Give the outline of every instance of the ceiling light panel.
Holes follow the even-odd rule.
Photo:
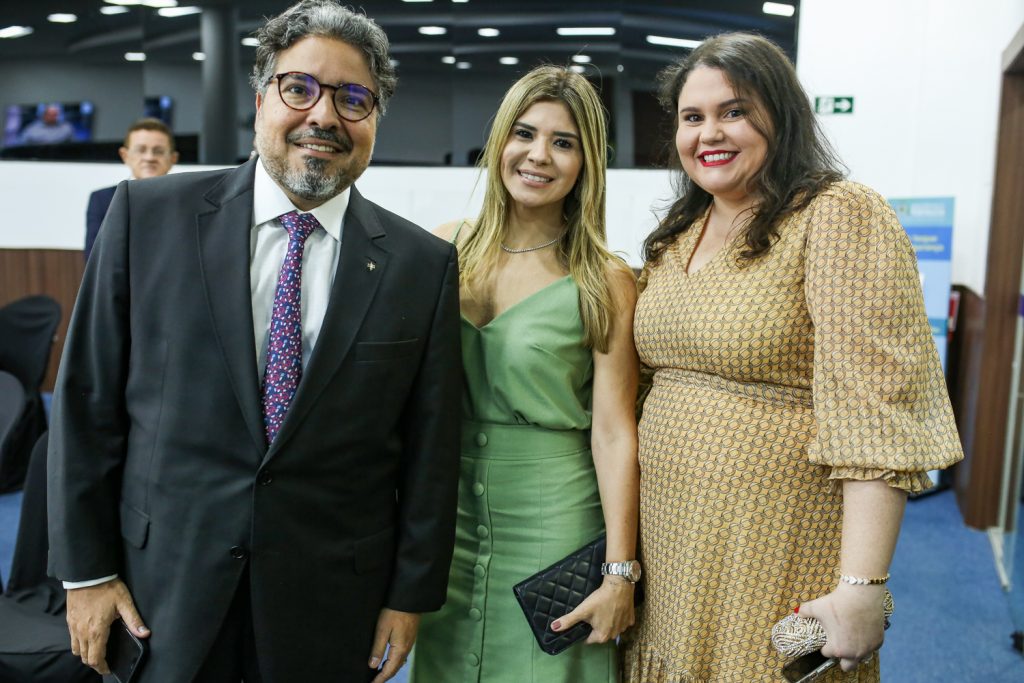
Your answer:
[[[196,14],[201,13],[202,9],[196,6],[185,6],[183,7],[178,7],[162,8],[157,10],[157,14],[163,17],[172,18]]]
[[[22,37],[29,35],[34,32],[34,28],[27,26],[23,26],[13,25],[15,26],[10,26],[0,29],[0,39],[10,39]]]
[[[765,2],[762,7],[763,13],[768,14],[786,17],[792,17],[795,12],[795,6],[790,4],[771,2]]]
[[[115,5],[107,5],[100,8],[100,13],[108,16],[128,13],[129,11],[128,7],[121,6]]]
[[[611,36],[616,34],[616,29],[612,27],[559,27],[555,30],[559,36]]]
[[[500,34],[500,30],[496,29],[497,28],[484,27],[477,30],[478,36],[491,38],[492,37],[498,37]]]
[[[646,38],[647,42],[651,44],[663,46],[687,48],[692,49],[698,47],[703,41],[653,35],[648,35]]]
[[[70,13],[54,13],[47,16],[47,20],[53,23],[74,23],[77,19],[77,15]]]
[[[418,30],[419,33],[423,35],[432,36],[444,35],[447,33],[447,29],[445,27],[437,26],[421,26]]]
[[[145,53],[141,52],[127,52],[124,54],[124,58],[126,61],[139,62],[145,61],[146,57]]]

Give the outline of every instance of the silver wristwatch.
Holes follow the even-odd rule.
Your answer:
[[[630,561],[603,563],[601,566],[601,575],[610,575],[621,576],[631,583],[637,583],[641,577],[642,573],[640,562],[635,560]]]

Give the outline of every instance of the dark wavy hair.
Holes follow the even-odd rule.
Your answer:
[[[746,33],[727,33],[706,40],[685,58],[659,73],[659,100],[675,121],[673,131],[677,131],[679,124],[677,105],[679,95],[690,74],[700,66],[721,70],[739,97],[756,103],[747,117],[751,124],[768,142],[765,163],[752,179],[753,189],[759,199],[744,230],[746,247],[739,255],[740,263],[750,261],[767,252],[778,238],[777,226],[783,217],[804,207],[828,185],[844,177],[845,169],[821,130],[790,60],[776,44],[760,36]],[[655,262],[669,245],[707,211],[713,200],[712,195],[697,185],[682,169],[680,160],[673,147],[669,163],[676,171],[673,183],[677,198],[671,205],[665,217],[644,242],[645,261]]]
[[[389,60],[389,41],[383,29],[364,14],[343,6],[335,0],[302,0],[268,21],[254,33],[258,43],[250,83],[257,92],[264,94],[275,72],[278,55],[305,37],[316,36],[340,40],[360,50],[365,57],[379,97],[377,111],[378,117],[385,113],[389,98],[393,95],[397,81],[394,68]]]

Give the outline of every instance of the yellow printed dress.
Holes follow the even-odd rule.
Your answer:
[[[730,242],[697,272],[686,274],[687,264],[703,231],[703,220],[680,235],[648,272],[635,317],[635,338],[642,361],[656,370],[639,429],[641,480],[640,541],[647,597],[624,657],[625,679],[634,683],[744,683],[781,680],[782,659],[770,644],[770,627],[800,603],[829,593],[836,584],[839,560],[842,501],[839,479],[877,479],[912,492],[928,487],[926,470],[947,467],[962,457],[940,365],[924,310],[914,253],[906,235],[886,202],[867,187],[840,181],[815,198],[807,208],[782,220],[778,241],[766,255],[744,266],[736,262],[743,240]],[[845,676],[836,668],[826,681],[878,681],[878,658]]]
[[[576,284],[568,275],[524,300],[479,328],[462,319],[462,347],[465,385],[459,497],[455,547],[446,602],[441,611],[423,615],[410,674],[410,683],[617,683],[618,665],[614,642],[597,645],[576,644],[554,657],[541,651],[511,590],[514,585],[598,537],[605,529],[589,439],[593,370],[592,353],[585,345]]]

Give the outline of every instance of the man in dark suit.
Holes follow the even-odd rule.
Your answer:
[[[66,582],[72,647],[86,662],[103,673],[108,626],[118,616],[151,646],[138,683],[198,681],[386,681],[401,667],[414,641],[420,613],[443,605],[454,538],[459,440],[460,366],[457,265],[454,247],[363,198],[352,185],[368,165],[378,120],[395,84],[386,37],[375,23],[328,0],[304,0],[261,28],[252,84],[256,87],[256,159],[228,171],[177,174],[119,185],[88,267],[72,319],[54,397],[49,469],[51,573]]]
[[[132,180],[166,175],[177,161],[179,157],[171,130],[163,121],[155,118],[144,118],[135,122],[127,131],[123,144],[119,149],[120,158],[130,171]],[[102,223],[114,195],[116,187],[112,186],[94,191],[90,196],[87,211],[87,225],[84,255],[87,262]]]

